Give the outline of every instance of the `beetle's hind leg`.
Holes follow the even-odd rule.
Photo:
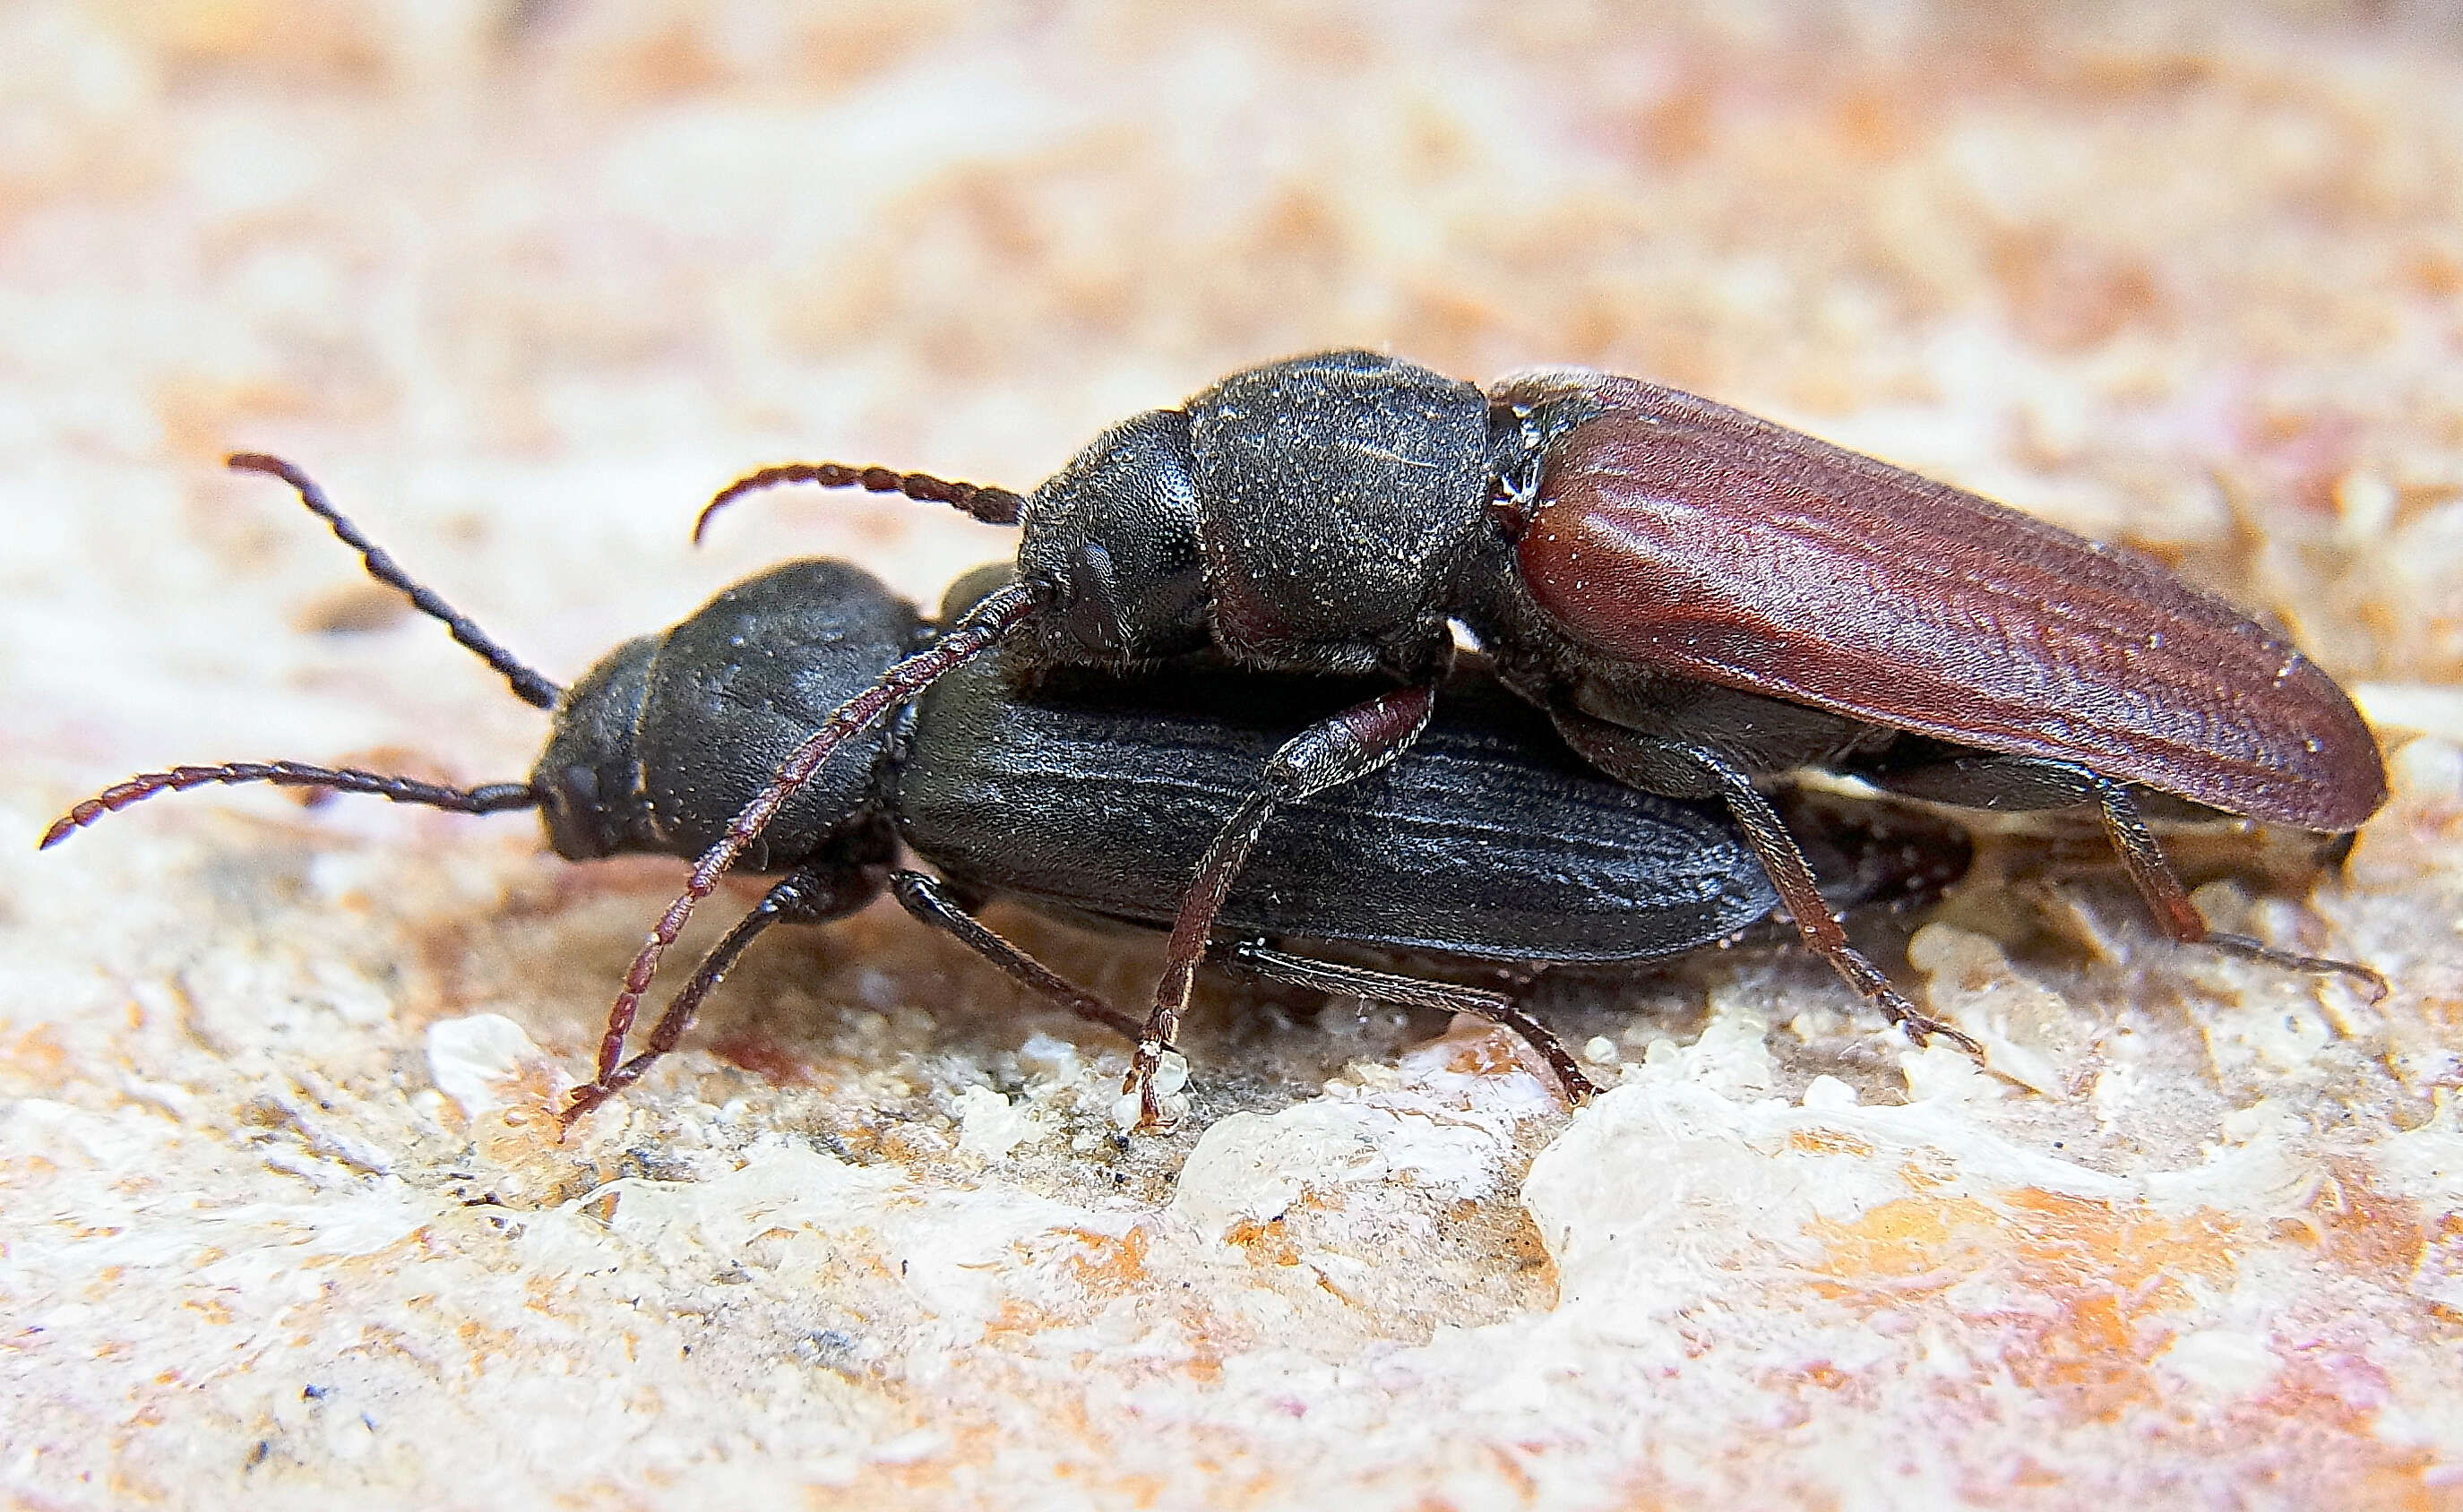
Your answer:
[[[1982,1063],[1983,1046],[1964,1031],[1915,1007],[1848,939],[1842,923],[1822,897],[1802,851],[1777,812],[1742,768],[1706,746],[1640,733],[1560,707],[1549,711],[1559,730],[1580,754],[1608,774],[1644,789],[1677,796],[1715,796],[1722,800],[1774,885],[1805,944],[1830,963],[1848,983],[1920,1045],[1941,1036]]]
[[[2300,972],[2343,975],[2365,984],[2373,1003],[2384,1000],[2390,988],[2383,975],[2362,963],[2280,950],[2246,936],[2214,931],[2206,924],[2180,877],[2162,852],[2126,790],[2120,785],[2090,773],[2103,825],[2143,897],[2180,943],[2201,943]]]
[[[2280,950],[2245,936],[2212,930],[2206,922],[2125,786],[2077,764],[2010,756],[1965,756],[1898,771],[1867,774],[1893,791],[1948,804],[1996,810],[2029,810],[2092,804],[2134,885],[2160,925],[2180,944],[2203,944],[2297,971],[2343,975],[2364,983],[2377,1002],[2389,990],[2383,975],[2365,964]]]
[[[1434,981],[1287,954],[1256,940],[1217,946],[1210,953],[1226,965],[1268,980],[1314,990],[1410,1006],[1471,1014],[1509,1029],[1529,1044],[1545,1060],[1568,1100],[1579,1106],[1600,1091],[1558,1039],[1507,995],[1487,989]]]

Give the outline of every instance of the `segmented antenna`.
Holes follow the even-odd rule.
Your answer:
[[[1010,584],[986,596],[932,645],[896,663],[866,689],[839,705],[778,767],[767,787],[732,819],[724,836],[695,862],[684,893],[673,901],[632,961],[609,1015],[593,1082],[602,1085],[620,1067],[626,1038],[663,956],[682,932],[696,904],[714,891],[719,877],[761,834],[777,811],[800,790],[839,745],[890,709],[920,694],[939,678],[988,652],[1023,624],[1035,606],[1030,590],[1023,585]]]
[[[50,826],[37,844],[47,850],[102,816],[163,792],[179,792],[202,786],[267,783],[280,787],[374,794],[395,802],[480,814],[534,808],[541,799],[528,784],[494,784],[466,789],[352,768],[330,768],[284,761],[207,766],[179,766],[168,770],[137,774],[79,803]]]
[[[455,640],[474,653],[507,680],[515,696],[542,710],[553,708],[563,693],[560,686],[528,667],[434,593],[407,576],[390,555],[367,539],[351,521],[333,507],[320,486],[302,470],[284,460],[267,454],[236,453],[225,459],[230,470],[272,475],[293,486],[307,508],[327,522],[336,536],[361,554],[365,569],[372,578],[403,594],[416,609],[443,623]]]
[[[746,494],[788,484],[811,484],[826,487],[859,487],[878,493],[899,493],[920,502],[948,504],[981,523],[1006,526],[1018,524],[1025,500],[1018,493],[1000,487],[945,481],[926,474],[903,472],[882,466],[861,466],[826,462],[767,466],[745,476],[719,491],[697,516],[691,538],[698,544],[714,513]]]

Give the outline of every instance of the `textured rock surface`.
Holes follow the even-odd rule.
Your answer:
[[[1024,8],[298,0],[21,1],[0,14],[0,1480],[18,1505],[2445,1505],[2463,1497],[2463,48],[2441,8],[1710,8],[1643,22],[1617,7]],[[38,857],[41,825],[101,782],[166,762],[298,756],[477,781],[524,771],[540,724],[429,625],[404,616],[276,486],[214,467],[236,445],[294,455],[412,569],[557,677],[786,551],[854,555],[922,596],[1004,538],[909,506],[782,496],[741,508],[698,554],[682,538],[708,489],[755,462],[824,454],[1030,483],[1104,422],[1252,359],[1354,340],[1471,375],[1575,359],[1701,388],[2149,550],[2289,624],[2386,724],[2398,792],[2335,880],[2185,836],[2211,917],[2387,970],[2386,1003],[2156,941],[2085,832],[1996,842],[1907,952],[1934,1006],[1987,1035],[2015,1084],[1875,1033],[1826,972],[1790,952],[1730,952],[1634,983],[1552,987],[1542,1007],[1619,1087],[1569,1117],[1503,1040],[1428,1020],[1214,988],[1188,1042],[1197,1075],[1184,1130],[1123,1147],[1108,1114],[1123,1050],[1043,1012],[891,909],[755,951],[672,1065],[561,1143],[547,1113],[677,868],[559,866],[528,825],[247,792],[161,801]],[[1133,1002],[1154,952],[1004,917],[1064,971]]]

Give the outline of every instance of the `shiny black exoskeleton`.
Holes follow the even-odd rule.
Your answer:
[[[1142,1026],[1057,977],[974,920],[970,905],[998,894],[1059,915],[1149,925],[1170,922],[1180,889],[1290,727],[1360,699],[1356,680],[1240,673],[1200,663],[1146,677],[1043,676],[1023,690],[998,659],[979,660],[942,680],[898,718],[856,733],[858,755],[796,792],[748,854],[749,867],[780,879],[702,963],[633,1059],[621,1056],[629,1024],[612,1024],[597,1076],[571,1112],[596,1107],[681,1040],[698,1005],[752,939],[774,922],[839,918],[893,887],[903,905],[1074,1012],[1135,1037]],[[1778,902],[1745,841],[1716,810],[1652,797],[1604,779],[1571,756],[1537,714],[1480,678],[1465,676],[1421,741],[1419,759],[1287,809],[1223,901],[1210,946],[1233,966],[1311,987],[1488,1015],[1526,1034],[1578,1096],[1588,1085],[1557,1043],[1498,993],[1286,954],[1282,943],[1319,941],[1516,963],[1624,961],[1662,958],[1727,938],[1769,915]],[[621,644],[568,691],[527,670],[360,537],[301,473],[269,458],[234,462],[286,478],[386,582],[403,590],[553,717],[553,732],[529,781],[463,789],[292,763],[185,767],[136,777],[76,808],[44,842],[155,792],[251,781],[347,790],[472,812],[539,807],[555,851],[575,862],[628,853],[696,855],[828,713],[941,632],[866,573],[836,561],[790,561],[728,589],[675,627]],[[1856,883],[1834,903],[1948,879],[1964,849],[1932,833],[1909,849],[1844,839]],[[940,879],[895,868],[902,844],[941,871]],[[977,594],[962,583],[949,605],[960,620]]]

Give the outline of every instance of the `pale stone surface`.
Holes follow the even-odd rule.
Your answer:
[[[0,24],[0,1486],[24,1506],[962,1505],[1035,1506],[2446,1505],[2463,1494],[2463,45],[2439,9],[1701,7],[1040,8],[479,0],[19,0]],[[2175,837],[2217,922],[2383,967],[2387,1001],[2158,941],[2083,828],[1991,831],[1974,877],[1917,924],[1908,981],[1989,1042],[2000,1076],[1876,1032],[1828,973],[1791,951],[1723,951],[1639,981],[1549,987],[1538,1005],[1613,1091],[1572,1115],[1501,1036],[1354,1004],[1203,989],[1180,1130],[1128,1141],[1113,1120],[1124,1048],[1039,1008],[891,909],[755,949],[672,1065],[561,1141],[550,1116],[676,866],[561,867],[528,824],[232,791],[154,802],[38,856],[49,818],[121,773],[178,761],[298,756],[476,782],[524,771],[542,726],[431,625],[405,617],[275,486],[212,465],[242,445],[293,454],[412,570],[557,678],[786,551],[855,556],[923,600],[1005,538],[907,505],[785,495],[742,506],[695,554],[683,534],[709,488],[757,462],[822,454],[1026,484],[1106,422],[1253,359],[1353,340],[1470,374],[1586,360],[1705,390],[2154,551],[2292,627],[2387,727],[2396,798],[2322,884],[2297,845]],[[1148,983],[1154,948],[999,916],[1057,966],[1126,1004]]]

